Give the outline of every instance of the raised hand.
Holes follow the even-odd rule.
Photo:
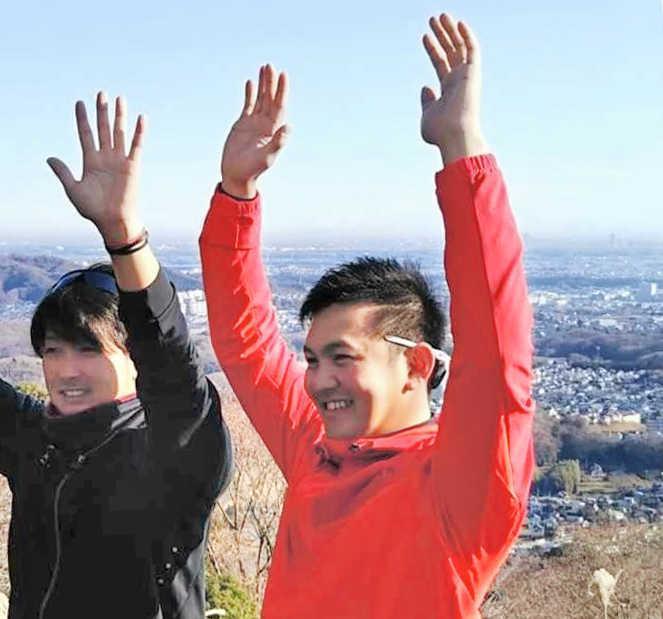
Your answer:
[[[277,74],[271,65],[260,67],[257,95],[257,99],[254,90],[254,84],[250,80],[246,83],[244,104],[240,117],[233,125],[224,145],[221,165],[222,185],[225,191],[237,197],[250,198],[255,197],[257,178],[273,164],[287,137],[288,127],[284,123],[287,88],[287,77],[285,73]]]
[[[421,132],[423,140],[440,148],[445,165],[458,158],[484,153],[487,149],[481,132],[479,115],[481,83],[479,50],[478,45],[468,26],[461,22],[456,23],[448,14],[442,14],[439,18],[431,17],[429,22],[433,35],[427,34],[423,36],[423,43],[439,79],[441,93],[439,99],[431,87],[425,86],[421,92],[422,115]]]
[[[143,228],[137,210],[137,199],[140,157],[146,122],[142,115],[138,117],[128,156],[125,151],[125,127],[126,105],[120,97],[116,98],[113,130],[111,134],[106,96],[100,91],[96,100],[98,144],[96,149],[93,133],[90,127],[85,106],[81,100],[77,102],[75,108],[77,127],[83,155],[83,172],[80,181],[75,180],[67,165],[57,158],[49,158],[47,162],[61,182],[67,195],[81,216],[93,222],[101,234],[107,246],[123,246],[139,237]]]

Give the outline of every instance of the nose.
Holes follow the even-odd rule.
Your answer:
[[[60,357],[58,365],[58,372],[60,379],[71,379],[79,377],[81,374],[81,366],[79,356],[75,351],[66,351]]]
[[[306,376],[306,389],[311,396],[318,396],[326,391],[332,391],[340,386],[340,382],[334,368],[328,364],[320,363],[319,366],[307,369]]]

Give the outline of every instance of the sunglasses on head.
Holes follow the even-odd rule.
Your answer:
[[[62,275],[49,290],[47,294],[51,294],[66,287],[79,282],[96,289],[106,292],[118,297],[118,289],[116,281],[113,275],[105,271],[89,268],[91,269],[78,269],[70,271]]]

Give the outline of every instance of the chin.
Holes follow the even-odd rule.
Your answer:
[[[54,404],[55,407],[60,414],[64,416],[73,415],[81,413],[88,409],[89,407],[81,405],[79,406],[71,406],[73,405],[65,406],[59,406],[56,404]]]
[[[340,423],[336,422],[332,423],[325,422],[325,430],[327,437],[334,439],[351,439],[363,436],[363,432],[355,426],[354,427],[348,424]]]
[[[97,405],[89,400],[82,401],[78,403],[66,402],[55,400],[51,400],[51,403],[60,414],[65,416],[79,414]]]
[[[343,412],[336,411],[336,412],[317,409],[323,421],[327,437],[333,439],[348,439],[359,438],[365,435],[367,431],[367,424],[362,415],[358,415],[356,410],[351,409],[347,409]]]
[[[331,429],[326,426],[326,434],[328,438],[335,439],[350,439],[354,437],[354,434],[337,430]]]

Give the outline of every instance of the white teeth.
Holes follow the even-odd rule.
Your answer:
[[[348,408],[351,404],[351,400],[337,400],[335,401],[330,401],[325,403],[325,409],[332,411],[340,409]]]
[[[71,390],[63,390],[62,392],[65,397],[79,397],[83,395],[84,394],[84,390],[80,389],[73,389]]]

